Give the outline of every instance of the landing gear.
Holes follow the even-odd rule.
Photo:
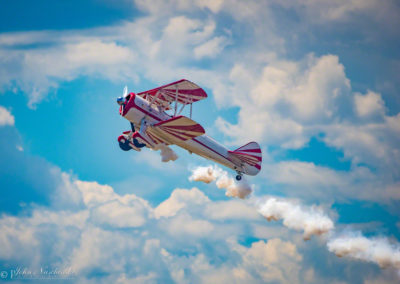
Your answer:
[[[127,131],[123,132],[123,134],[118,137],[119,147],[124,151],[128,151],[132,149],[137,150],[135,151],[140,151],[140,148],[144,147],[146,145],[139,142],[136,138],[132,138],[135,133],[135,127],[133,123],[132,122],[130,123],[131,127],[131,131]]]
[[[132,149],[130,145],[129,146],[129,141],[124,139],[121,139],[119,142],[119,147],[124,151],[128,151]]]
[[[239,173],[240,174],[236,175],[236,180],[239,181],[242,179],[242,175]]]

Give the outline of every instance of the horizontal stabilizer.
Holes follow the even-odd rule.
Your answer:
[[[241,161],[246,171],[245,173],[251,175],[255,175],[261,170],[262,154],[260,147],[257,142],[251,142],[233,151],[229,151],[230,156]]]

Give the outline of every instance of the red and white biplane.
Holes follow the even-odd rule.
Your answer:
[[[222,145],[205,134],[204,128],[198,123],[192,120],[192,104],[203,99],[208,98],[206,92],[196,84],[187,80],[183,79],[178,81],[140,93],[128,93],[127,87],[125,87],[123,96],[117,99],[117,102],[120,106],[119,114],[131,122],[131,131],[125,131],[118,139],[119,145],[122,150],[127,151],[132,149],[139,151],[145,146],[154,150],[162,150],[171,145],[176,145],[205,158],[216,162],[234,170],[237,172],[236,180],[241,180],[242,174],[255,175],[261,170],[262,154],[259,145],[255,142],[251,142],[233,151],[229,150]],[[190,118],[181,115],[182,111],[188,104],[190,107]]]

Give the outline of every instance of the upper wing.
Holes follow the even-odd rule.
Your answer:
[[[176,100],[182,104],[190,104],[197,101],[207,98],[206,92],[196,84],[185,79],[184,79],[150,90],[136,94],[150,101],[154,98],[154,104],[164,107],[168,109],[170,104]]]
[[[158,123],[153,126],[149,126],[146,130],[147,133],[151,138],[159,143],[160,142],[168,144],[176,144],[180,142],[188,140],[201,135],[206,134],[202,126],[196,122],[186,117],[182,116],[178,116],[165,121],[163,121]]]

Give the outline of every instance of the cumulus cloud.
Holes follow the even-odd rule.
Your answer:
[[[359,117],[366,117],[373,116],[373,115],[382,117],[385,113],[385,109],[384,102],[380,94],[375,93],[371,91],[368,91],[365,95],[359,94],[355,94],[354,98],[355,102],[356,111]]]
[[[308,129],[316,123],[322,124],[331,122],[342,114],[337,112],[337,108],[348,104],[350,92],[349,80],[345,77],[343,65],[339,63],[337,55],[328,55],[318,58],[311,56],[306,58],[304,62],[274,61],[263,68],[261,75],[256,74],[253,70],[242,67],[240,73],[246,73],[238,78],[234,77],[233,84],[247,86],[251,99],[241,100],[239,95],[232,103],[240,108],[237,125],[233,125],[224,121],[220,118],[216,123],[227,136],[237,139],[232,133],[245,133],[240,137],[252,137],[271,145],[279,144],[285,148],[298,148],[303,146],[317,130]],[[253,77],[249,83],[247,77]],[[238,144],[244,141],[233,141]],[[234,67],[231,72],[237,72]]]
[[[0,126],[13,125],[14,125],[14,117],[11,113],[11,112],[7,110],[7,109],[2,106],[0,106]]]
[[[273,17],[272,6],[291,10],[308,24],[348,21],[355,15],[373,15],[371,25],[384,18],[398,19],[398,7],[389,1],[331,1],[326,3],[311,1],[262,2],[258,1],[169,1],[136,1],[136,5],[147,15],[112,27],[73,31],[53,31],[0,34],[0,91],[17,88],[28,94],[30,107],[34,107],[62,82],[88,75],[120,81],[145,79],[159,83],[175,79],[176,74],[184,74],[212,91],[218,106],[239,107],[238,123],[230,123],[221,117],[217,119],[217,125],[233,143],[241,143],[240,138],[228,134],[241,133],[241,137],[252,137],[267,146],[278,146],[285,149],[301,149],[316,133],[322,133],[325,144],[340,150],[353,162],[351,178],[337,171],[303,162],[282,162],[274,172],[275,182],[296,186],[296,180],[305,187],[336,186],[346,197],[346,185],[364,181],[358,192],[361,199],[372,193],[387,200],[399,197],[398,186],[400,115],[387,115],[381,94],[371,90],[364,94],[354,92],[337,55],[309,56],[295,60],[282,59],[289,36],[283,38],[280,25]],[[239,247],[237,240],[227,249],[225,239],[244,231],[249,227],[232,227],[220,221],[236,219],[256,220],[249,207],[241,203],[221,202],[219,211],[204,195],[195,190],[172,193],[170,198],[153,209],[145,200],[133,195],[120,196],[108,186],[78,181],[65,174],[54,198],[53,203],[74,205],[79,212],[44,211],[38,207],[32,216],[11,217],[2,215],[1,254],[4,259],[39,264],[43,257],[41,253],[46,250],[54,263],[66,255],[83,278],[98,274],[111,275],[104,282],[179,281],[189,278],[193,282],[212,279],[216,282],[232,282],[235,278],[245,282],[298,282],[304,279],[300,267],[301,255],[292,242],[280,240],[258,241],[249,248],[244,246],[239,256],[232,253],[232,247]],[[213,182],[226,190],[228,196],[247,197],[252,188],[245,184],[241,187],[231,178],[207,169],[192,179]],[[269,204],[267,214],[273,219],[291,220],[287,214],[271,205],[279,203],[307,218],[313,213],[320,217],[316,220],[326,220],[319,210],[277,199]],[[240,42],[246,48],[226,51],[227,39],[235,40],[241,31],[253,31]],[[219,19],[208,11],[231,16],[233,32],[222,28]],[[203,242],[205,235],[216,241],[213,248],[221,253],[214,258],[208,253]],[[217,56],[222,60],[211,62],[214,72],[191,64]],[[371,173],[364,163],[385,173],[384,179]],[[178,249],[173,241],[184,234],[184,244]],[[220,256],[237,263],[216,264]],[[293,228],[306,232],[304,221],[296,227],[288,221]],[[147,267],[161,267],[157,273],[149,273]],[[125,271],[122,267],[135,267],[134,271]],[[399,26],[387,20],[389,27]],[[307,232],[319,234],[318,228]],[[209,210],[206,214],[201,210],[203,206]],[[265,256],[257,251],[267,252],[270,256]],[[203,253],[196,253],[202,245]],[[277,254],[280,249],[286,257]],[[55,240],[64,240],[64,245]]]
[[[215,37],[212,39],[199,46],[194,49],[194,54],[196,58],[212,57],[210,58],[212,58],[217,56],[224,48],[228,43],[226,38],[221,36],[219,37]]]
[[[331,200],[345,198],[369,200],[393,204],[394,200],[398,200],[399,154],[399,133],[397,125],[399,115],[388,115],[381,95],[372,91],[362,94],[352,92],[350,82],[344,71],[344,67],[339,61],[337,56],[330,55],[317,58],[312,56],[301,62],[269,60],[261,75],[254,71],[253,66],[235,65],[230,71],[230,86],[225,86],[224,91],[214,93],[218,102],[222,105],[233,105],[239,107],[238,123],[230,123],[221,118],[217,119],[216,126],[229,137],[234,144],[240,144],[244,142],[241,137],[250,137],[264,144],[284,148],[302,148],[310,138],[318,133],[323,133],[321,139],[326,145],[343,151],[346,160],[351,160],[353,165],[349,172],[335,170],[309,162],[294,161],[270,162],[263,165],[264,171],[263,175],[267,177],[268,181],[279,185],[286,193],[313,199]],[[371,171],[364,163],[378,169],[378,171]],[[250,92],[251,96],[242,95]]]
[[[207,211],[215,205],[206,195],[197,189],[175,189],[170,197],[155,208],[149,206],[148,202],[132,194],[122,195],[115,193],[112,187],[94,182],[81,181],[63,172],[65,185],[59,188],[66,191],[64,195],[55,194],[61,199],[69,197],[72,191],[81,196],[75,202],[83,201],[83,206],[72,210],[56,206],[31,208],[32,214],[14,217],[3,214],[0,219],[0,245],[5,247],[0,252],[0,259],[11,264],[22,265],[36,272],[45,263],[50,263],[58,268],[72,269],[75,281],[81,282],[96,279],[96,282],[105,283],[114,280],[130,282],[147,281],[172,281],[189,282],[230,279],[240,281],[247,280],[251,282],[270,279],[281,282],[287,281],[287,277],[296,281],[302,276],[298,274],[285,276],[291,267],[300,270],[302,258],[294,243],[277,239],[257,242],[248,248],[238,243],[236,237],[245,234],[244,224],[238,222],[224,225],[221,221],[227,218],[226,213],[218,216]],[[238,211],[247,208],[242,204],[229,202],[228,207],[220,200],[219,206]],[[257,264],[257,270],[247,274],[248,269]],[[230,217],[230,221],[241,220],[237,215]],[[267,252],[275,252],[274,258]],[[256,222],[257,218],[251,217]]]
[[[350,82],[345,73],[345,68],[336,55],[329,54],[318,57],[311,54],[297,60],[285,60],[281,53],[282,45],[266,46],[262,39],[279,42],[277,22],[273,17],[265,17],[265,13],[270,15],[274,5],[294,9],[300,16],[309,13],[321,15],[335,15],[330,18],[336,20],[355,12],[363,14],[378,10],[396,11],[387,0],[383,6],[372,0],[365,5],[353,0],[350,5],[337,1],[327,4],[297,1],[280,3],[251,1],[244,5],[236,1],[172,1],[159,1],[157,5],[146,1],[135,1],[137,7],[146,12],[144,16],[111,27],[72,31],[27,32],[0,34],[0,56],[2,64],[0,80],[0,88],[4,90],[16,87],[29,95],[29,105],[33,107],[58,87],[60,82],[72,80],[80,76],[98,76],[118,81],[138,80],[142,77],[160,83],[176,79],[170,70],[175,70],[174,74],[183,74],[211,90],[218,105],[226,107],[239,107],[238,123],[234,124],[219,116],[215,125],[231,140],[227,143],[242,144],[244,137],[250,137],[269,146],[278,146],[285,149],[297,149],[305,146],[311,137],[321,133],[325,135],[324,141],[328,146],[340,149],[355,164],[367,163],[384,171],[398,169],[398,162],[398,136],[391,126],[396,117],[387,115],[381,94],[370,90],[365,94],[353,93]],[[232,19],[247,27],[259,27],[261,34],[255,28],[248,40],[255,44],[243,50],[238,42],[234,42],[231,34],[240,31],[223,29],[214,13],[227,12]],[[219,54],[222,60],[212,62],[214,70],[193,67],[193,60],[214,57]],[[189,16],[186,12],[205,11],[211,17]],[[235,49],[225,52],[229,42],[235,43]],[[225,64],[234,54],[237,59],[229,64]],[[27,46],[24,50],[12,47],[20,45]],[[377,141],[382,141],[380,149],[376,151]],[[355,117],[364,118],[361,126]],[[380,121],[370,121],[374,117],[380,117]],[[178,17],[173,11],[183,12]],[[239,137],[231,133],[243,133]],[[355,142],[356,137],[362,138]]]
[[[303,258],[294,243],[283,241],[277,238],[273,238],[267,241],[269,242],[261,241],[252,243],[251,247],[247,249],[242,247],[238,247],[237,250],[244,254],[244,257],[246,265],[235,272],[244,278],[248,272],[245,271],[249,269],[257,271],[261,276],[261,280],[265,283],[274,282],[276,281],[280,283],[297,283],[301,268],[299,264]],[[285,263],[285,267],[279,266],[278,263]],[[243,279],[244,282],[247,279]]]
[[[389,116],[381,94],[369,90],[364,94],[353,92],[350,82],[345,73],[345,68],[336,55],[326,55],[319,57],[310,55],[302,60],[294,61],[271,59],[263,65],[256,68],[246,64],[236,65],[231,68],[229,85],[222,91],[217,90],[214,94],[218,103],[225,106],[234,106],[239,108],[237,122],[233,123],[229,122],[222,117],[218,117],[215,124],[229,139],[227,143],[238,145],[244,144],[249,137],[267,146],[276,147],[283,149],[297,149],[305,147],[312,137],[316,137],[327,146],[343,152],[345,159],[351,161],[353,170],[366,165],[376,168],[379,176],[390,174],[393,178],[385,181],[389,184],[395,182],[400,175],[399,168],[399,137],[397,128],[393,122],[398,120],[398,114]],[[339,176],[340,173],[331,172],[330,176]]]
[[[257,216],[253,203],[235,200],[213,202],[197,188],[173,190],[170,197],[155,207],[149,205],[147,201],[133,194],[120,195],[115,192],[112,187],[94,182],[82,181],[65,173],[61,173],[63,184],[54,194],[53,204],[48,207],[32,207],[32,214],[17,216],[2,215],[0,219],[0,245],[5,248],[0,251],[1,260],[35,269],[39,269],[43,262],[52,263],[58,267],[71,268],[77,281],[86,281],[90,278],[105,283],[113,279],[124,281],[178,281],[182,282],[211,281],[262,282],[297,283],[306,277],[313,278],[304,271],[303,254],[298,247],[298,243],[276,237],[270,228],[263,235],[263,239],[254,241],[245,246],[237,239],[251,237],[254,231],[248,223],[269,226]],[[258,204],[260,212],[263,216],[272,220],[282,219],[285,226],[298,230],[303,230],[306,236],[323,233],[332,226],[330,219],[317,207],[307,207],[288,200],[274,198],[270,198]],[[369,253],[371,261],[390,267],[397,262],[397,256],[390,254],[398,247],[391,244],[391,251],[387,249],[388,245],[383,245],[383,253]],[[340,236],[329,240],[330,248],[333,252],[352,257],[353,251],[360,252],[359,241],[353,241],[354,247],[341,244]],[[60,207],[64,198],[80,206]],[[372,239],[368,239],[365,244],[375,247],[381,247]],[[133,271],[126,267],[136,267]]]
[[[112,41],[107,41],[106,39],[74,38],[59,32],[58,37],[65,38],[69,38],[70,42],[66,42],[60,41],[47,47],[23,50],[17,49],[10,49],[0,45],[0,58],[2,58],[2,69],[8,70],[0,80],[0,88],[3,89],[14,85],[27,94],[29,98],[29,106],[33,107],[44,98],[47,96],[48,92],[57,88],[60,81],[69,81],[83,75],[103,76],[113,80],[119,80],[127,76],[133,76],[133,73],[129,71],[127,64],[132,64],[135,57],[133,52],[124,46],[119,45]],[[28,32],[24,34],[32,40],[31,44],[48,43],[49,34],[42,43],[43,37],[32,36]],[[3,40],[14,36],[12,35],[2,35]]]
[[[399,186],[398,182],[383,178],[380,174],[373,171],[369,168],[365,166],[354,167],[350,171],[344,170],[337,170],[311,162],[295,161],[270,161],[262,166],[264,170],[260,174],[265,180],[269,186],[279,186],[279,191],[291,196],[313,201],[331,202],[334,200],[349,200],[354,199],[388,204],[392,204],[397,201],[400,197],[398,190]]]
[[[174,190],[169,198],[158,205],[154,210],[156,218],[164,217],[168,217],[175,216],[179,210],[184,208],[189,205],[189,206],[202,205],[210,202],[209,198],[197,188],[192,188],[191,190],[179,189]]]
[[[34,107],[51,92],[57,89],[60,82],[73,80],[81,76],[87,76],[98,77],[120,82],[133,80],[137,82],[139,79],[138,70],[141,70],[141,76],[145,76],[155,80],[170,80],[177,79],[165,70],[174,69],[176,64],[195,58],[212,57],[223,50],[226,44],[225,37],[217,34],[215,21],[211,20],[196,19],[184,16],[172,17],[168,16],[162,17],[149,15],[133,21],[129,21],[113,27],[98,28],[76,31],[25,32],[0,34],[0,55],[1,63],[0,90],[18,89],[24,92],[29,98],[28,106]],[[27,46],[23,50],[14,47],[19,45]]]

